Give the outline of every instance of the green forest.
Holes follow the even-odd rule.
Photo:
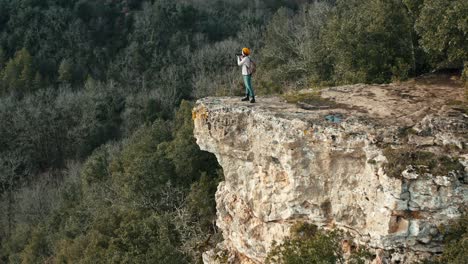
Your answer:
[[[224,175],[214,156],[199,149],[194,140],[191,110],[195,99],[207,96],[239,95],[243,93],[241,74],[234,55],[244,47],[249,47],[258,66],[253,82],[258,95],[279,94],[305,88],[357,83],[388,83],[443,69],[460,71],[465,81],[468,77],[468,0],[326,0],[318,1],[296,0],[48,0],[0,0],[0,212],[0,263],[201,263],[201,254],[220,241],[221,236],[216,228],[214,192]]]

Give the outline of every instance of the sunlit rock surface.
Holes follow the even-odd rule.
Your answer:
[[[195,127],[194,134],[201,149],[214,153],[224,171],[225,179],[219,186],[216,194],[217,212],[217,224],[225,240],[217,248],[204,254],[204,263],[263,263],[274,241],[281,242],[289,233],[290,226],[299,221],[312,223],[324,228],[340,228],[348,231],[356,242],[374,248],[384,262],[408,263],[442,251],[440,225],[460,216],[468,200],[467,153],[468,116],[463,108],[463,88],[454,79],[427,77],[397,85],[358,85],[335,87],[323,90],[322,97],[332,101],[326,103],[302,101],[292,105],[279,97],[259,97],[256,104],[241,102],[239,98],[206,98],[198,101],[193,111]],[[388,160],[386,149],[424,151],[457,159],[462,164],[461,169],[438,175],[410,165],[398,175],[391,175],[383,168]]]

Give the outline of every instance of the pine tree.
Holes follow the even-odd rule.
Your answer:
[[[0,50],[0,73],[3,68],[5,63],[6,58],[5,57],[5,53],[3,49],[1,47]]]
[[[22,48],[16,55],[15,60],[17,60],[17,64],[19,65],[19,69],[21,70],[19,78],[20,80],[20,85],[23,87],[18,87],[18,90],[25,92],[32,90],[32,85],[34,78],[34,68],[32,56],[30,54],[25,48]]]
[[[33,59],[29,52],[24,48],[15,54],[14,58],[8,61],[3,72],[2,77],[4,88],[2,92],[3,94],[8,93],[12,93],[20,96],[29,91],[33,90],[33,82],[35,74],[34,68]]]
[[[58,81],[64,84],[71,84],[73,80],[73,68],[72,64],[68,59],[64,59],[60,64],[58,71],[59,77]]]
[[[2,94],[8,94],[19,86],[19,80],[18,78],[20,70],[18,65],[17,64],[16,60],[12,59],[11,58],[6,64],[5,68],[2,73],[2,81],[3,87]]]
[[[34,78],[32,86],[34,90],[38,90],[44,86],[44,81],[42,77],[42,76],[39,71],[37,71]]]

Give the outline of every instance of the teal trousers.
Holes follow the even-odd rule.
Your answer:
[[[246,95],[250,96],[251,97],[255,97],[255,96],[251,81],[251,75],[243,75],[243,78],[246,89]]]

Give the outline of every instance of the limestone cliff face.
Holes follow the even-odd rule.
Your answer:
[[[216,194],[217,210],[217,223],[225,240],[216,250],[226,250],[232,263],[263,263],[274,240],[280,242],[289,235],[289,226],[301,220],[326,228],[339,228],[349,231],[357,242],[382,251],[378,254],[389,262],[403,261],[403,263],[441,251],[440,225],[460,216],[468,200],[467,153],[468,115],[455,104],[448,105],[449,101],[462,100],[463,89],[455,82],[448,80],[446,85],[421,81],[395,85],[370,86],[360,85],[336,87],[322,91],[322,97],[330,100],[324,105],[315,101],[290,104],[277,97],[259,97],[257,105],[242,102],[237,98],[207,98],[199,100],[193,111],[195,126],[194,133],[200,148],[215,154],[224,171],[225,179],[219,186]],[[430,152],[436,163],[450,159],[450,166],[444,170],[444,163],[432,171],[419,164],[391,164],[392,159],[402,163],[398,156],[417,151]],[[215,249],[204,254],[204,263],[221,263]],[[394,170],[399,165],[404,165],[404,171]]]

